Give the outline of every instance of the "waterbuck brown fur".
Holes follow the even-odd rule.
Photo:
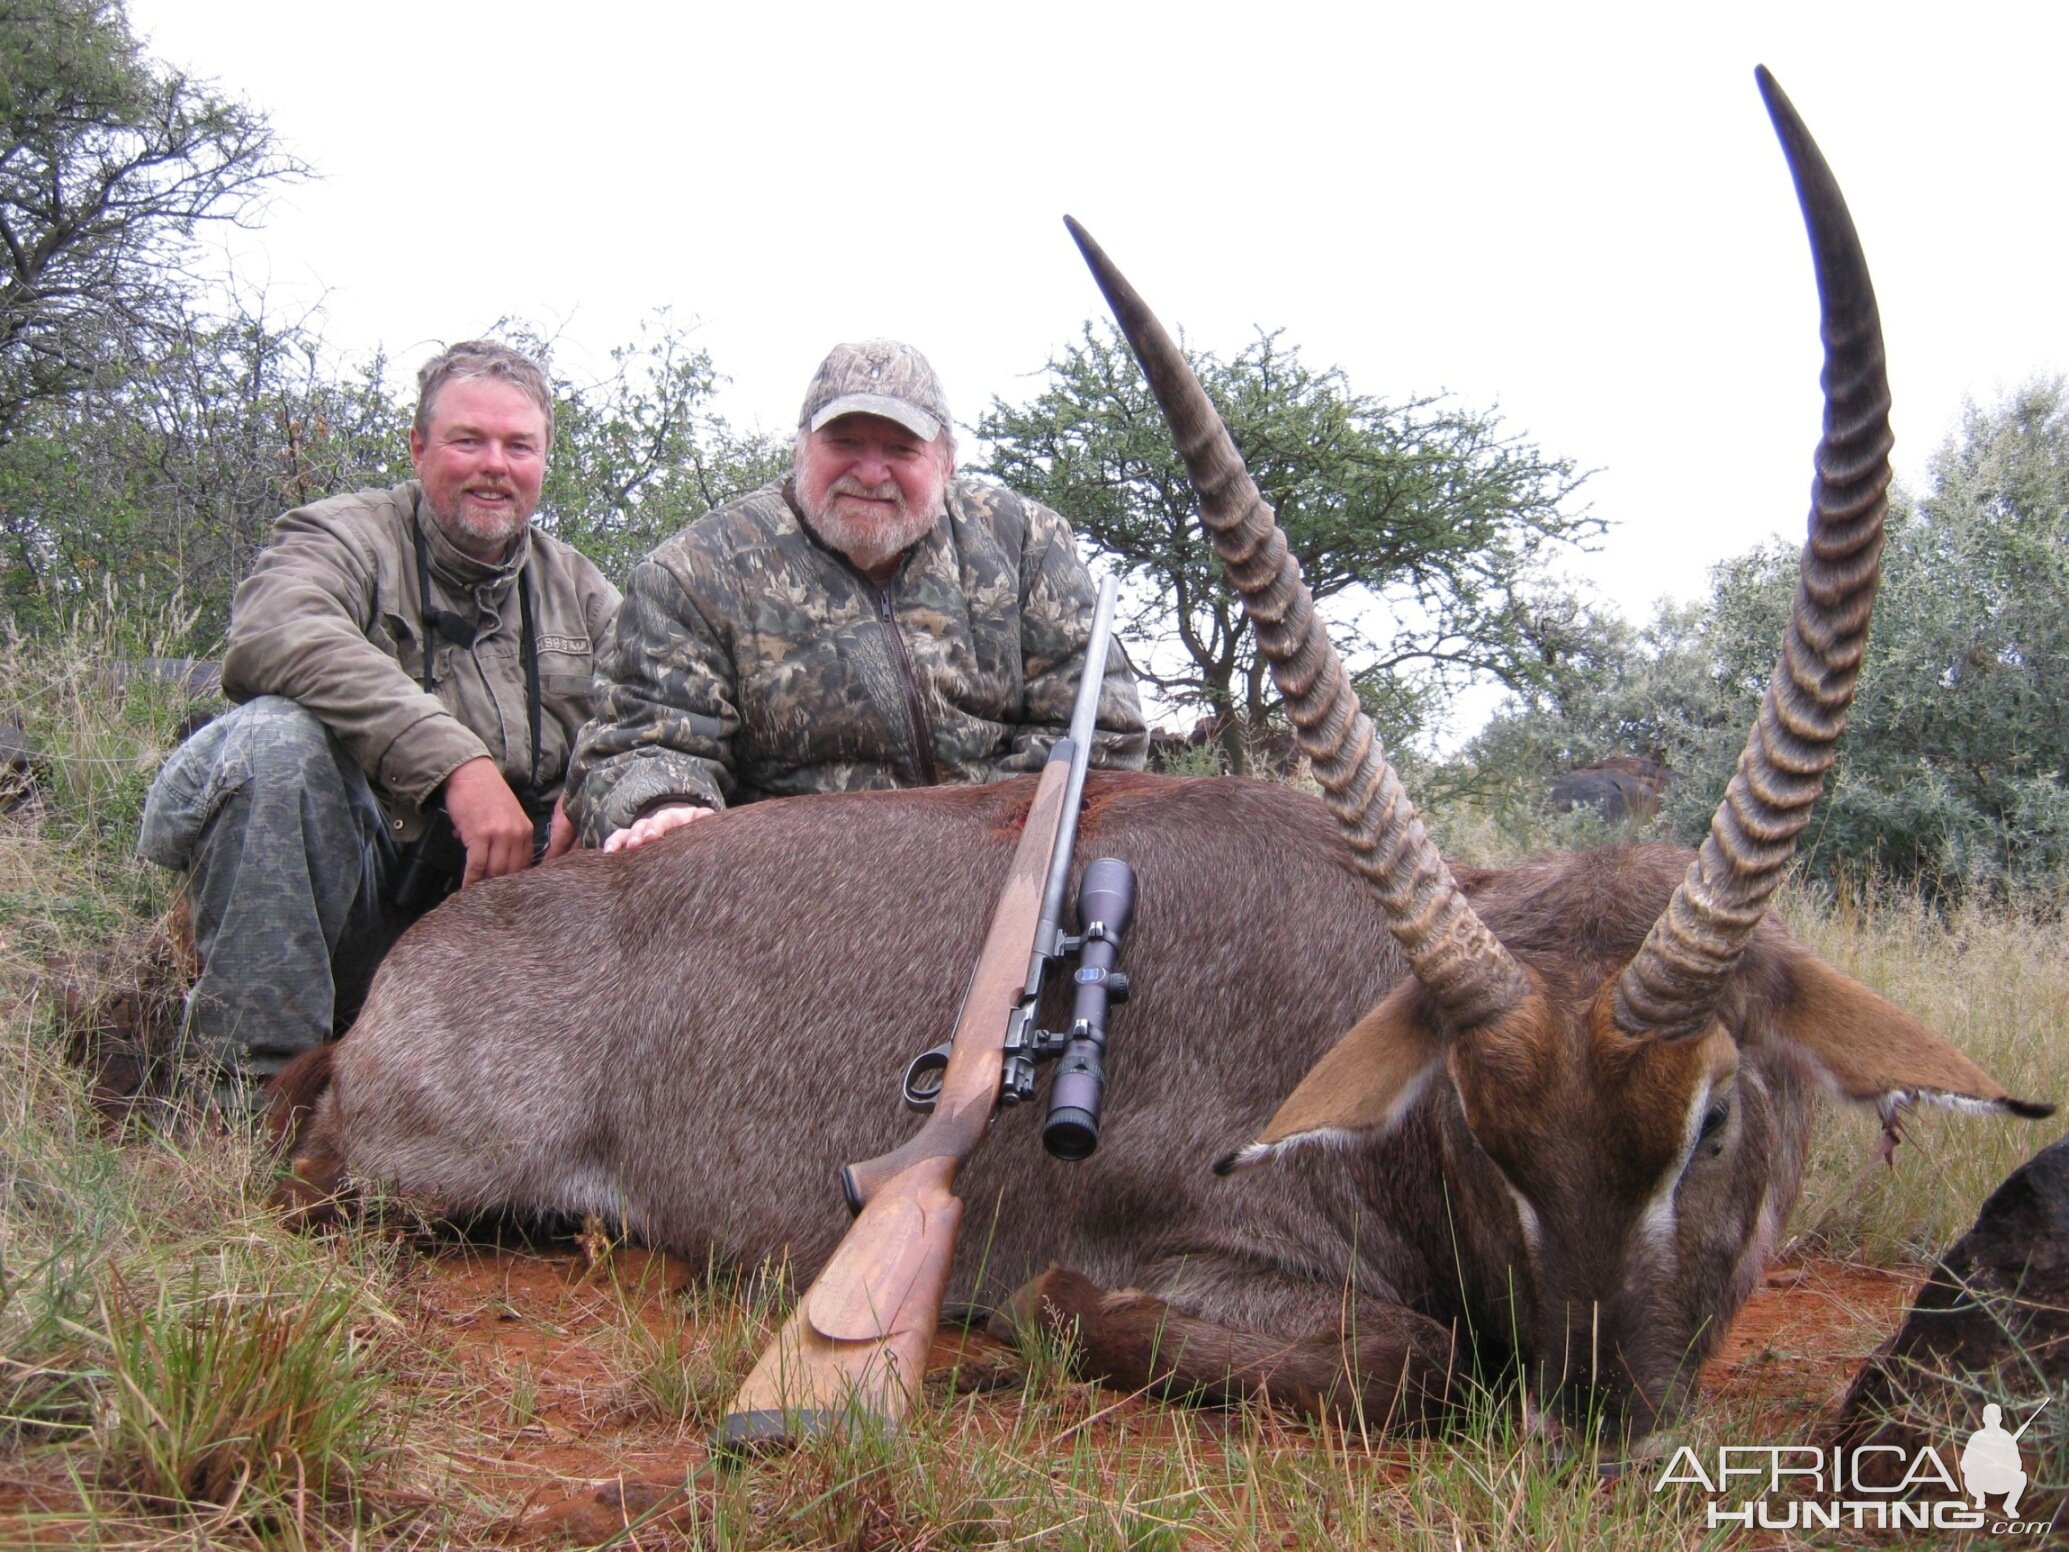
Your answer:
[[[1794,115],[1762,76],[1811,228],[1827,335],[1827,418],[1798,607],[1759,723],[1701,850],[1626,845],[1493,871],[1447,866],[1425,834],[1322,632],[1285,544],[1206,397],[1141,299],[1081,231],[1078,239],[1158,395],[1325,801],[1251,781],[1095,776],[1078,854],[1123,856],[1142,878],[1101,1151],[1080,1165],[1045,1158],[1036,1116],[1009,1112],[957,1182],[967,1210],[952,1299],[1005,1294],[1019,1317],[1074,1329],[1083,1367],[1122,1385],[1219,1398],[1246,1393],[1399,1425],[1443,1417],[1463,1375],[1518,1374],[1553,1413],[1644,1433],[1676,1401],[1763,1269],[1798,1191],[1818,1092],[1891,1111],[1919,1099],[2036,1115],[1919,1022],[1812,956],[1764,912],[1832,758],[1868,627],[1888,476],[1887,396],[1872,291],[1836,187]],[[840,1164],[888,1151],[911,1127],[892,1097],[903,1061],[948,1028],[1034,783],[790,800],[735,810],[632,853],[584,856],[461,892],[397,945],[348,1040],[287,1076],[280,1104],[313,1106],[297,1140],[294,1191],[306,1207],[349,1180],[381,1181],[450,1211],[511,1208],[603,1215],[668,1250],[745,1265],[782,1257],[800,1280],[817,1272],[847,1224],[834,1182]]]

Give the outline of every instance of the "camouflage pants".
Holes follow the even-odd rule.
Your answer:
[[[189,1047],[227,1076],[259,1081],[334,1033],[355,1013],[378,962],[407,921],[382,899],[398,853],[365,775],[318,719],[294,701],[269,695],[242,705],[199,731],[171,755],[148,793],[138,850],[148,860],[186,872],[201,972],[186,1001],[185,1030]]]

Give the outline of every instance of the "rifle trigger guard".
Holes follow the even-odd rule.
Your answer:
[[[949,1060],[952,1042],[942,1042],[912,1059],[903,1078],[901,1089],[904,1102],[909,1109],[924,1113],[934,1109]]]

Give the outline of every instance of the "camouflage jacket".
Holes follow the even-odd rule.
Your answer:
[[[1038,768],[1068,723],[1090,628],[1095,589],[1060,515],[994,485],[960,477],[949,483],[945,515],[905,556],[894,578],[881,588],[807,529],[786,480],[721,506],[657,549],[634,570],[617,627],[601,658],[597,712],[578,740],[567,791],[567,810],[590,845],[665,802],[686,800],[717,807],[779,795],[986,781]],[[1093,763],[1134,769],[1143,763],[1147,739],[1131,670],[1116,646],[1103,688]]]
[[[421,807],[462,762],[488,754],[518,793],[531,781],[532,765],[517,577],[524,571],[532,589],[541,689],[540,788],[549,794],[560,785],[576,732],[590,711],[594,647],[607,633],[619,602],[618,590],[584,556],[533,527],[507,561],[492,567],[460,553],[424,514],[432,609],[453,612],[479,633],[468,648],[422,623],[416,544],[422,488],[416,481],[343,495],[288,512],[274,524],[271,543],[235,596],[223,674],[224,692],[236,702],[271,693],[294,699],[325,723],[369,776],[400,839],[409,840],[422,828]],[[431,642],[433,694],[423,688],[426,641]]]

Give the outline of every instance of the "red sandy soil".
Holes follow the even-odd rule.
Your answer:
[[[1922,1280],[1922,1273],[1871,1268],[1840,1262],[1807,1259],[1773,1266],[1738,1316],[1701,1375],[1702,1405],[1725,1403],[1757,1420],[1748,1430],[1748,1442],[1797,1443],[1834,1418],[1839,1401],[1861,1362],[1898,1328],[1907,1300]]]
[[[671,1305],[693,1274],[665,1258],[619,1248],[597,1263],[575,1249],[541,1254],[488,1249],[450,1249],[421,1263],[408,1275],[399,1310],[425,1348],[446,1354],[456,1371],[448,1381],[478,1442],[453,1462],[462,1481],[483,1499],[506,1505],[511,1540],[602,1538],[624,1510],[645,1507],[637,1483],[681,1481],[705,1453],[701,1427],[660,1423],[625,1390],[623,1367],[606,1345],[630,1305],[658,1332],[675,1321]],[[1748,1438],[1795,1442],[1829,1421],[1855,1368],[1896,1326],[1918,1275],[1808,1259],[1775,1266],[1750,1299],[1702,1376],[1702,1406],[1725,1405],[1748,1420]],[[969,1337],[960,1355],[950,1338],[936,1342],[935,1365],[994,1366],[1002,1355],[981,1337]],[[30,1509],[65,1510],[0,1481],[0,1542],[10,1516]],[[597,1499],[597,1483],[634,1483],[623,1504]]]
[[[528,1365],[540,1399],[533,1423],[512,1433],[501,1456],[472,1464],[484,1489],[524,1501],[516,1516],[527,1533],[573,1517],[568,1531],[605,1533],[619,1509],[593,1505],[592,1483],[682,1481],[686,1469],[705,1454],[699,1429],[686,1429],[669,1438],[612,1401],[608,1364],[580,1334],[608,1322],[607,1304],[619,1298],[577,1254],[538,1257],[492,1256],[442,1262],[442,1276],[426,1280],[419,1295],[429,1320],[445,1323],[457,1359],[491,1385],[514,1364]],[[1747,1418],[1749,1438],[1791,1441],[1806,1438],[1831,1418],[1856,1368],[1898,1324],[1918,1275],[1811,1259],[1777,1265],[1753,1294],[1702,1375],[1702,1405],[1728,1404]],[[618,1251],[611,1267],[621,1286],[646,1287],[649,1304],[686,1284],[688,1272],[659,1258]],[[934,1369],[998,1360],[1004,1354],[980,1336],[937,1339]]]

